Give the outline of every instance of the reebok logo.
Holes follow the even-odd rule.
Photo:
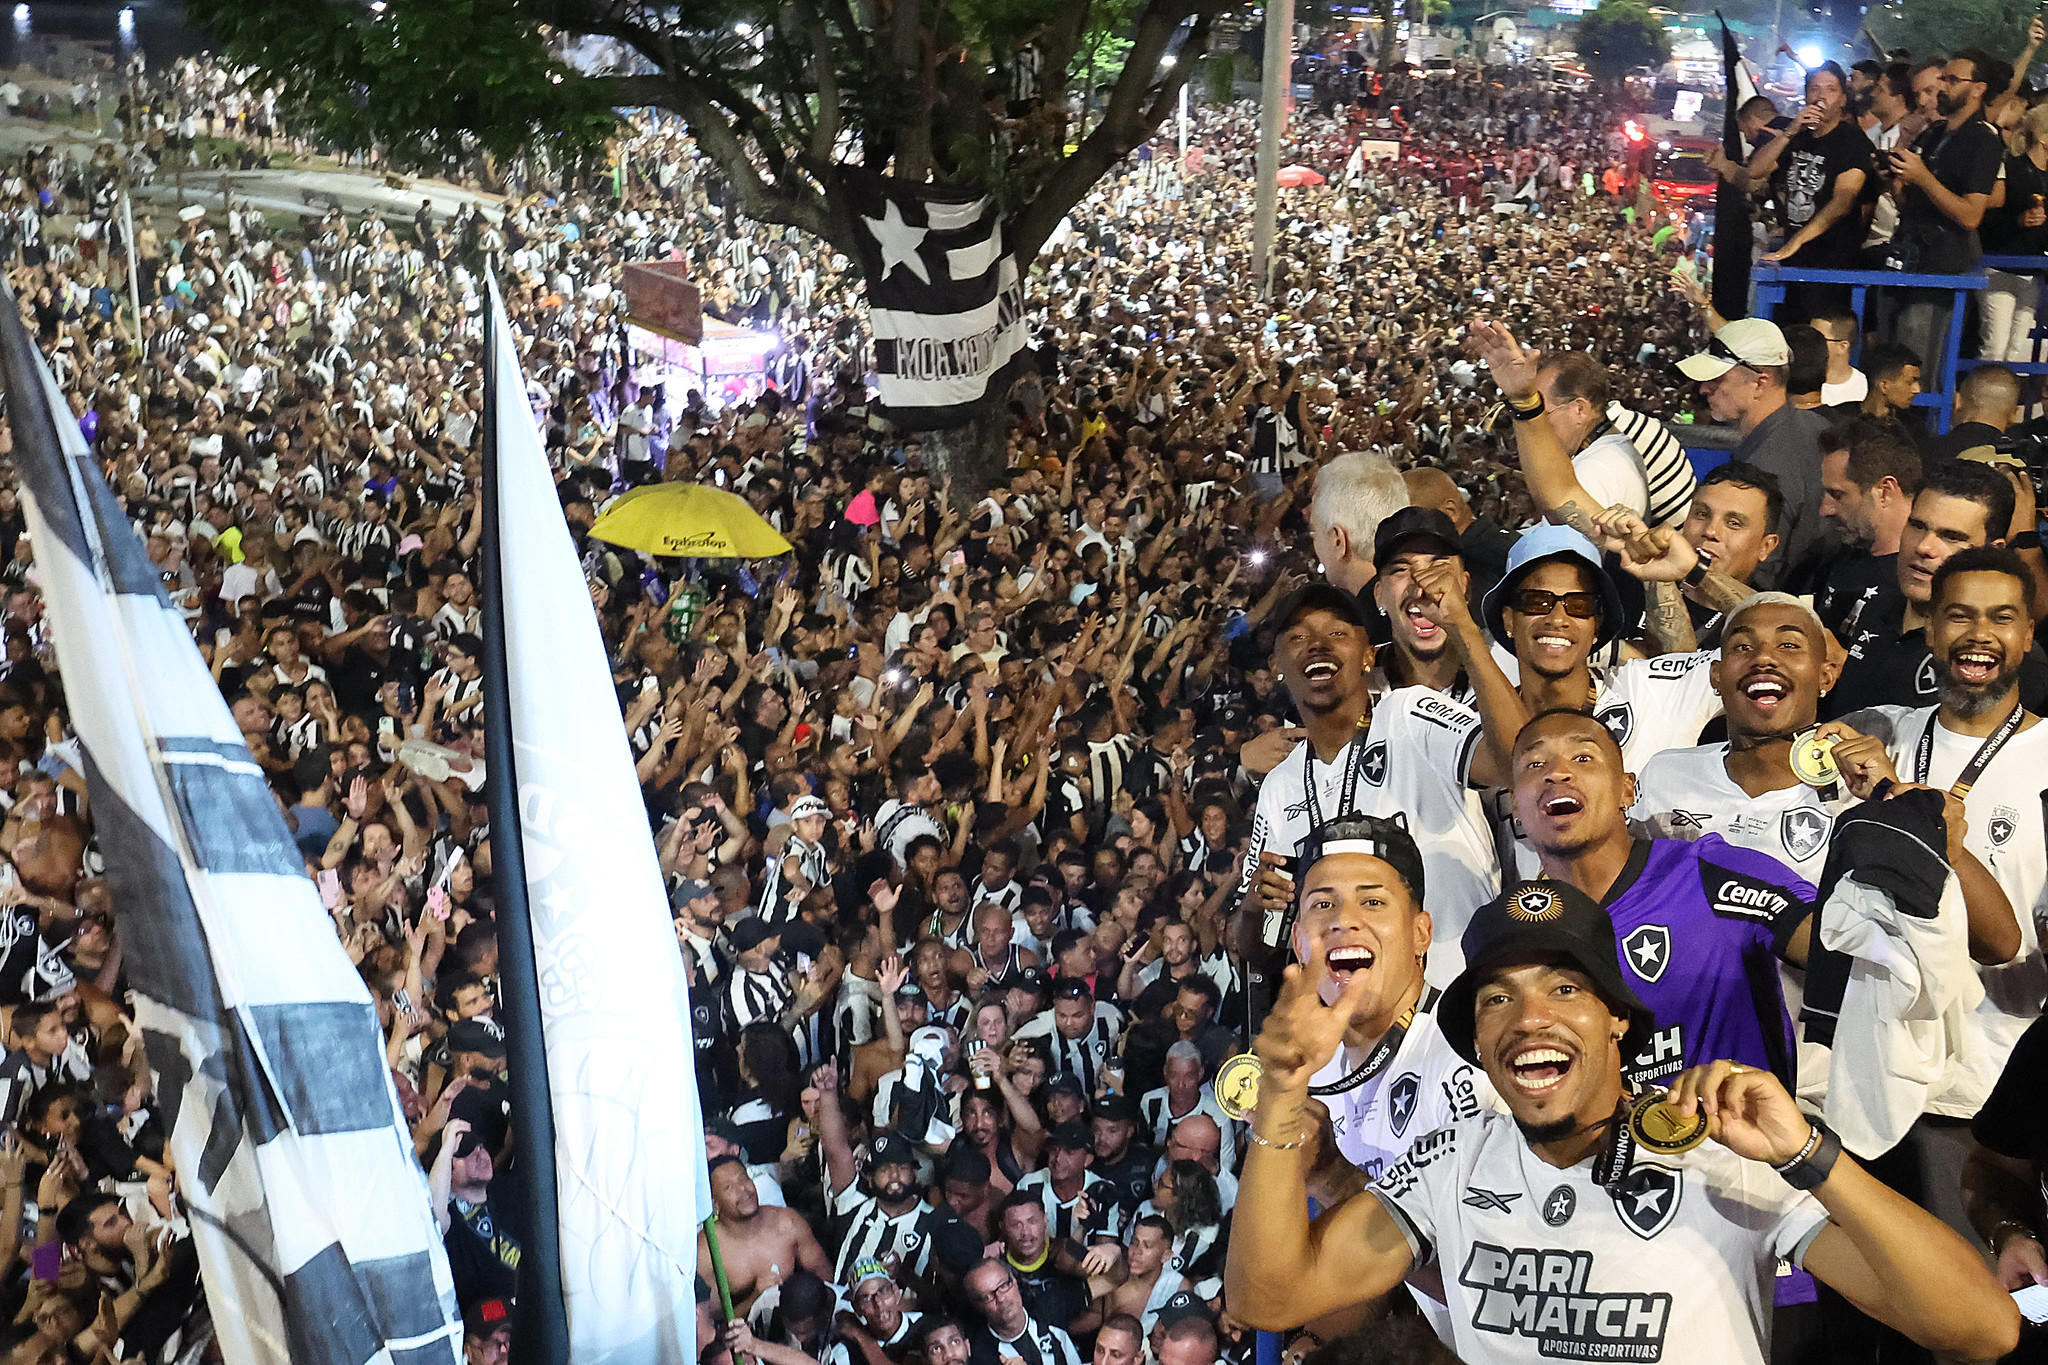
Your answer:
[[[1532,1248],[1504,1248],[1477,1242],[1459,1276],[1460,1283],[1478,1292],[1470,1321],[1476,1329],[1535,1340],[1538,1355],[1564,1359],[1656,1362],[1663,1358],[1662,1346],[1672,1301],[1670,1294],[1588,1292],[1595,1259],[1591,1252]]]

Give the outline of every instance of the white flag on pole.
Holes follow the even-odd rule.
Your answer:
[[[576,1365],[684,1365],[697,1359],[695,1296],[698,1195],[706,1159],[696,1096],[687,979],[594,608],[526,392],[495,278],[491,279],[489,325],[497,330],[495,383],[499,524],[484,531],[502,537],[504,632],[521,825],[556,1138],[561,1271]]]

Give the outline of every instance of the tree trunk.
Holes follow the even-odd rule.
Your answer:
[[[992,394],[963,425],[918,432],[925,451],[925,462],[936,486],[950,484],[953,506],[964,509],[984,493],[1005,483],[1007,410],[1006,395]]]

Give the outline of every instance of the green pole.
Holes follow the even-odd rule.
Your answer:
[[[714,1212],[702,1224],[712,1264],[723,1320],[729,1323],[735,1316],[734,1307],[717,1231],[717,1216]],[[740,1365],[748,1358],[735,1353],[734,1358],[735,1365]]]

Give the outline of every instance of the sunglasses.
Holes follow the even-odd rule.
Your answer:
[[[1589,591],[1576,591],[1560,593],[1537,589],[1521,589],[1514,593],[1508,602],[1519,614],[1536,619],[1550,615],[1561,602],[1567,615],[1576,619],[1597,619],[1601,613],[1601,604],[1597,594]]]

